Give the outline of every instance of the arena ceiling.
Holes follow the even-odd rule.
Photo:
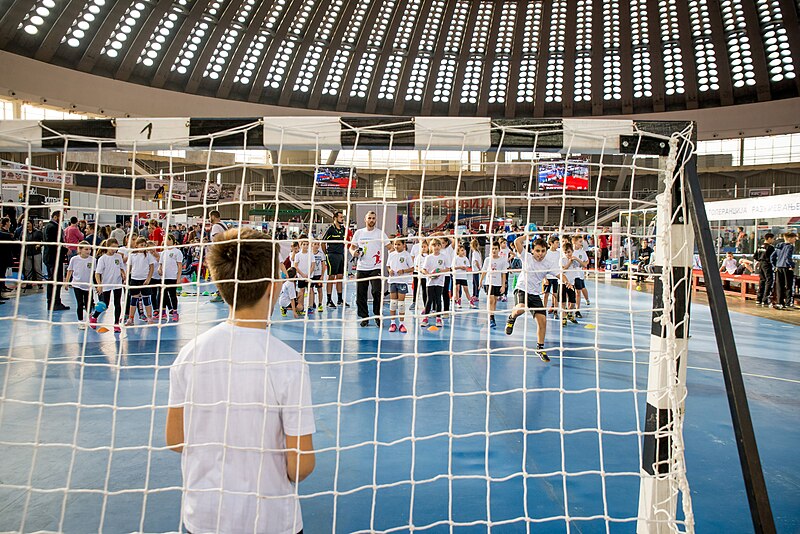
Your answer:
[[[498,1],[440,0],[61,0],[0,1],[0,50],[81,72],[171,91],[252,103],[342,113],[515,117],[600,116],[700,109],[779,100],[800,96],[800,24],[795,0],[536,0]]]

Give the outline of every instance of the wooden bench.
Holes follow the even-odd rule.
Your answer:
[[[724,290],[726,294],[738,297],[744,300],[757,298],[757,289],[760,281],[758,275],[749,274],[737,275],[732,275],[724,272],[719,274],[723,282],[728,281],[736,282],[740,285],[739,289]],[[704,279],[702,270],[694,269],[692,273],[692,285],[693,291],[697,291],[700,281]],[[754,286],[754,291],[751,293],[747,290],[750,285]]]

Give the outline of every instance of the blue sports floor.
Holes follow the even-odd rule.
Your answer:
[[[547,343],[552,362],[546,365],[529,352],[536,341],[530,318],[520,319],[512,337],[502,333],[505,313],[498,312],[498,331],[487,330],[485,313],[465,310],[435,334],[415,327],[406,335],[357,326],[354,309],[330,311],[296,322],[276,317],[275,334],[305,354],[311,370],[316,422],[317,468],[301,487],[305,532],[408,531],[407,524],[435,532],[483,532],[491,521],[493,532],[634,532],[637,511],[640,435],[644,412],[651,295],[614,285],[591,283],[592,303],[604,310],[584,312],[583,325],[562,327],[548,319]],[[0,308],[0,531],[20,531],[36,531],[96,532],[175,531],[180,527],[180,456],[163,448],[169,366],[183,343],[224,316],[226,306],[208,302],[208,297],[183,297],[180,325],[128,330],[127,337],[78,330],[75,325],[46,323],[43,293],[22,296]],[[800,327],[734,312],[732,318],[778,532],[800,532],[800,361]],[[747,532],[752,530],[708,307],[693,305],[685,428],[687,468],[697,532]],[[56,321],[75,321],[73,310],[56,315]]]

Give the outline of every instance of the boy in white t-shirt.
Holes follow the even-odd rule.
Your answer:
[[[583,269],[587,268],[589,264],[588,255],[583,246],[583,237],[577,234],[572,236],[573,256],[578,262],[581,268],[581,272],[579,277],[575,279],[576,303],[576,310],[575,314],[578,318],[582,317],[580,310],[582,296],[585,300],[587,305],[591,305],[588,295],[588,291],[585,285]]]
[[[559,288],[558,277],[555,275],[547,275],[548,284],[544,286],[545,304],[548,307],[547,312],[555,316],[557,312],[559,299]],[[546,254],[546,259],[551,265],[555,271],[560,271],[560,262],[562,254],[560,248],[560,238],[556,235],[552,235],[548,241],[550,247]]]
[[[522,262],[522,270],[515,295],[516,304],[509,315],[505,329],[507,336],[512,334],[517,317],[528,311],[532,314],[537,324],[537,344],[536,353],[542,361],[547,362],[551,361],[544,349],[544,343],[546,332],[546,314],[544,305],[542,301],[543,286],[548,284],[548,275],[558,275],[567,286],[571,287],[562,274],[554,270],[554,266],[546,260],[547,243],[542,239],[538,239],[533,242],[533,253],[526,251],[527,236],[520,236],[514,244]]]
[[[470,293],[469,289],[468,278],[471,271],[470,260],[467,256],[467,250],[462,246],[458,246],[458,254],[455,258],[453,264],[453,268],[455,275],[455,286],[454,295],[456,306],[461,308],[461,292],[463,291],[468,301],[470,308],[476,308],[476,298]]]
[[[300,238],[300,251],[295,254],[292,266],[296,269],[297,275],[298,302],[305,306],[305,301],[306,291],[309,290],[310,296],[310,303],[307,309],[308,316],[313,314],[315,310],[313,290],[310,288],[312,275],[314,267],[313,260],[313,255],[310,249],[310,244],[307,236],[303,235]]]
[[[483,286],[488,296],[489,325],[492,329],[496,328],[496,322],[494,314],[498,300],[506,289],[507,279],[508,263],[507,259],[500,256],[500,245],[496,241],[491,248],[491,256],[485,259],[482,269],[481,285]]]
[[[285,272],[286,278],[282,285],[278,302],[281,309],[281,317],[287,317],[287,310],[291,309],[295,318],[298,318],[304,315],[302,303],[298,302],[297,283],[295,279],[297,275],[297,270],[293,267],[291,267]]]
[[[398,239],[393,243],[394,251],[390,252],[387,260],[388,278],[390,297],[390,312],[391,320],[389,332],[393,332],[398,331],[398,327],[395,322],[395,318],[399,315],[399,333],[406,333],[407,330],[404,324],[405,314],[405,298],[409,291],[409,287],[412,282],[412,274],[414,270],[413,260],[410,254],[406,249],[405,243],[402,239]]]
[[[571,242],[565,242],[563,246],[563,255],[560,261],[560,268],[566,278],[569,285],[561,288],[561,300],[566,310],[571,310],[576,308],[576,290],[574,286],[575,280],[579,278],[583,272],[580,263],[574,256],[573,248]],[[576,325],[578,322],[573,312],[567,311],[562,315],[562,326],[566,326],[568,320]]]
[[[313,307],[314,293],[316,290],[317,300],[317,312],[321,313],[324,311],[323,300],[323,285],[322,281],[327,268],[327,263],[325,254],[321,250],[319,241],[313,241],[311,245],[312,261],[313,266],[311,276],[310,292],[312,303],[311,307]]]
[[[280,294],[279,268],[267,235],[252,229],[234,229],[225,231],[208,253],[208,265],[215,280],[237,280],[217,283],[219,293],[230,308],[228,320],[199,335],[182,349],[170,368],[170,385],[165,443],[173,450],[182,454],[183,493],[182,508],[182,527],[191,532],[249,532],[291,534],[301,532],[303,525],[297,484],[311,474],[315,464],[312,437],[315,427],[308,367],[299,353],[270,333],[270,314]]]
[[[69,261],[65,283],[69,285],[72,281],[72,286],[76,301],[76,310],[78,321],[78,329],[84,330],[88,327],[84,321],[84,310],[88,314],[93,304],[93,295],[91,285],[92,278],[96,264],[95,259],[91,254],[91,248],[88,242],[82,240],[77,247],[77,255],[73,256]]]

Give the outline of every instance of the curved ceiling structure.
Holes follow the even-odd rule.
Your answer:
[[[688,110],[785,99],[800,96],[800,24],[795,0],[526,0],[504,1],[439,0],[21,0],[0,2],[0,50],[82,72],[161,89],[245,102],[344,113],[514,117],[597,116]]]

